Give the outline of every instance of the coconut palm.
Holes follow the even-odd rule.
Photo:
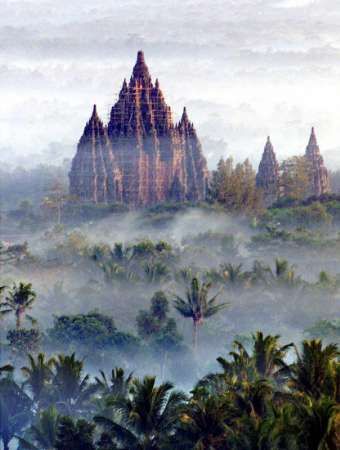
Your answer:
[[[184,299],[176,295],[174,303],[176,310],[184,317],[193,319],[193,346],[195,350],[197,347],[197,342],[198,326],[202,324],[204,319],[206,319],[214,315],[227,306],[227,303],[217,304],[216,302],[219,292],[208,300],[209,289],[211,288],[211,283],[205,283],[201,284],[195,276],[191,281],[191,285],[186,294],[186,298]]]
[[[75,415],[81,412],[85,405],[88,406],[91,399],[94,394],[98,389],[97,385],[89,383],[89,376],[88,374],[83,377],[83,370],[84,364],[82,360],[77,360],[74,353],[70,355],[58,355],[54,362],[55,374],[53,380],[52,380],[54,392],[59,409],[69,415]]]
[[[278,258],[275,258],[275,268],[273,276],[275,280],[279,283],[283,283],[289,286],[295,286],[302,282],[301,281],[300,277],[296,277],[295,266],[289,264],[287,260]]]
[[[110,380],[107,379],[106,374],[102,371],[100,371],[100,377],[95,377],[95,380],[98,385],[100,390],[106,395],[111,395],[125,398],[127,396],[129,388],[133,379],[133,374],[131,373],[125,377],[124,369],[120,368],[114,368],[111,372]]]
[[[41,412],[34,424],[33,423],[25,433],[24,437],[18,437],[19,443],[19,450],[53,450],[55,447],[60,417],[55,407],[51,406],[46,410]]]
[[[252,358],[253,358],[256,370],[260,377],[272,377],[279,374],[280,370],[286,368],[287,366],[284,360],[289,350],[293,347],[293,343],[282,346],[279,343],[280,335],[270,335],[264,336],[262,332],[258,331],[253,337],[253,353]]]
[[[97,450],[94,442],[95,424],[94,424],[83,419],[75,420],[71,417],[65,416],[67,417],[61,417],[59,421],[56,441],[54,449],[57,450]]]
[[[169,278],[169,270],[167,266],[167,265],[160,261],[156,261],[152,260],[145,263],[144,268],[145,280],[150,283],[158,283]]]
[[[294,413],[299,424],[300,429],[298,435],[298,439],[299,449],[308,450],[335,450],[339,448],[340,443],[336,428],[336,420],[340,414],[340,405],[331,399],[323,396],[317,399],[307,396],[305,396],[293,405],[296,407]]]
[[[14,284],[13,288],[9,291],[8,295],[4,300],[0,302],[0,311],[1,317],[14,312],[16,319],[16,329],[19,330],[22,326],[22,322],[26,315],[26,311],[32,309],[32,306],[36,298],[36,294],[32,288],[32,283],[24,283],[20,282],[19,285]],[[33,318],[27,315],[27,318],[34,322]]]
[[[320,398],[322,394],[328,395],[329,397],[336,398],[340,391],[339,384],[340,380],[339,371],[339,363],[335,359],[340,355],[336,345],[331,343],[323,348],[321,340],[314,339],[309,341],[307,340],[303,341],[301,354],[296,348],[297,357],[297,361],[289,367],[290,379],[289,383],[292,388],[296,390],[307,394],[315,398]]]
[[[39,405],[43,398],[44,394],[46,394],[46,389],[53,376],[53,372],[52,369],[54,365],[55,361],[53,358],[47,359],[43,353],[39,353],[36,359],[30,353],[28,356],[29,366],[25,366],[21,368],[22,371],[25,378],[24,386],[28,386],[33,396],[33,401]]]
[[[205,398],[192,399],[185,408],[180,417],[180,421],[175,435],[171,440],[172,446],[169,448],[178,448],[185,450],[189,450],[193,449],[202,450],[206,449],[223,450],[229,447],[227,442],[234,439],[234,433],[231,424],[231,420],[232,412],[230,403],[222,396],[209,396]]]
[[[3,450],[9,450],[10,441],[26,427],[31,417],[31,400],[24,391],[13,379],[7,377],[0,379],[0,439],[3,441]]]
[[[244,275],[245,275],[242,271],[242,264],[233,264],[229,263],[227,264],[223,264],[221,265],[221,269],[223,276],[224,280],[233,287],[240,286],[240,285],[244,279]]]
[[[135,379],[132,384],[128,398],[122,400],[116,403],[116,407],[119,411],[122,420],[116,422],[102,416],[95,416],[95,422],[103,426],[124,449],[145,450],[159,450],[163,441],[165,441],[171,434],[177,423],[180,412],[186,398],[183,393],[174,391],[172,383],[166,383],[156,386],[156,382],[155,377],[150,377],[146,376],[143,380]]]

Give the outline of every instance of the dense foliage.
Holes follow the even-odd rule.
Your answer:
[[[28,365],[21,369],[23,375],[13,374],[10,366],[4,367],[0,376],[0,434],[5,450],[11,441],[17,442],[19,449],[58,450],[83,449],[104,450],[113,449],[146,450],[177,449],[181,450],[204,449],[218,450],[237,449],[267,449],[336,450],[340,444],[339,428],[340,414],[340,374],[339,353],[335,344],[323,345],[320,340],[305,340],[299,350],[291,344],[282,345],[278,337],[257,332],[247,347],[238,341],[234,341],[234,348],[227,358],[219,357],[220,370],[205,376],[198,381],[190,394],[175,390],[172,383],[165,382],[157,383],[155,377],[137,378],[119,368],[113,370],[110,378],[103,372],[94,378],[85,373],[84,362],[73,355],[58,354],[48,359],[44,354],[29,355]]]

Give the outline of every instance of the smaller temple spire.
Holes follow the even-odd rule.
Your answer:
[[[186,107],[184,106],[182,115],[181,122],[184,123],[184,122],[187,123],[189,122],[189,120]]]
[[[308,146],[316,146],[318,145],[316,136],[314,126],[313,126],[311,130],[311,133],[309,141]]]
[[[330,190],[330,184],[328,172],[323,160],[317,140],[314,127],[312,127],[311,133],[308,144],[306,148],[305,156],[309,163],[312,172],[310,192],[309,193],[310,195],[319,196],[329,192]]]
[[[268,137],[264,149],[261,161],[259,165],[258,171],[256,177],[256,183],[257,187],[263,189],[263,199],[266,206],[270,206],[277,200],[278,194],[279,172],[279,168],[274,149],[269,136]]]
[[[91,119],[98,119],[97,107],[95,103],[93,106],[93,110],[92,114]]]
[[[267,139],[264,150],[264,153],[274,153],[274,149],[270,139],[270,136],[267,136]]]

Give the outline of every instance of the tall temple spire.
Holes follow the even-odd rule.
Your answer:
[[[269,136],[268,137],[264,149],[262,157],[256,177],[256,186],[263,190],[264,202],[267,207],[274,203],[277,199],[279,191],[279,168],[274,149]]]
[[[118,188],[123,202],[132,206],[149,205],[172,199],[175,190],[184,199],[192,201],[200,201],[205,198],[208,179],[208,170],[201,146],[193,125],[184,109],[180,122],[175,127],[170,108],[166,103],[157,78],[153,84],[142,50],[139,51],[129,82],[124,81],[117,100],[111,109],[109,122],[107,127],[102,124],[95,108],[86,130],[86,136],[81,138],[70,175],[70,191],[84,200],[103,201],[117,201],[118,197],[111,188],[118,182]],[[98,178],[98,173],[104,173],[99,163],[103,159],[106,173]],[[105,184],[107,188],[104,195],[97,190]],[[86,183],[87,188],[86,193],[83,188]]]

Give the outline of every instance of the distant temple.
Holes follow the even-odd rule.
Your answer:
[[[180,121],[175,124],[172,119],[171,110],[165,101],[157,78],[153,84],[143,53],[139,51],[130,81],[124,81],[116,103],[112,107],[108,125],[104,125],[98,115],[95,105],[78,144],[69,175],[70,183],[70,194],[85,202],[102,203],[123,203],[130,206],[147,206],[168,201],[200,201],[205,200],[209,177],[206,160],[193,124],[189,118],[185,107]],[[271,206],[280,196],[280,170],[271,140],[268,136],[256,178],[256,186],[262,190],[265,206]],[[309,195],[319,196],[330,191],[330,185],[328,173],[323,161],[313,127],[305,155],[311,167],[311,182]]]
[[[280,192],[280,174],[279,167],[274,150],[269,137],[268,137],[256,177],[256,184],[258,188],[262,188],[265,206],[270,206],[278,199]],[[326,193],[330,192],[330,183],[327,169],[324,164],[317,141],[314,128],[313,126],[310,138],[305,153],[305,157],[310,164],[311,176],[311,181],[309,195],[318,197]]]
[[[117,103],[112,108],[109,122],[106,127],[98,116],[96,106],[94,106],[92,115],[85,128],[78,145],[69,176],[70,180],[70,194],[88,202],[101,203],[111,203],[120,202],[134,206],[146,206],[166,201],[197,201],[205,199],[208,179],[208,168],[194,126],[190,121],[185,108],[181,119],[178,124],[173,123],[170,108],[165,101],[157,79],[153,85],[143,54],[140,50],[129,83],[124,80]]]
[[[270,140],[270,137],[268,137],[256,177],[256,185],[263,190],[264,194],[264,202],[266,206],[270,206],[272,204],[277,200],[279,192],[279,165],[277,161],[273,146]]]
[[[321,156],[320,149],[318,145],[314,129],[313,126],[309,142],[306,148],[305,156],[310,163],[311,164],[312,176],[311,188],[310,195],[319,196],[326,193],[330,192],[330,183],[327,168],[325,167],[323,157]]]

